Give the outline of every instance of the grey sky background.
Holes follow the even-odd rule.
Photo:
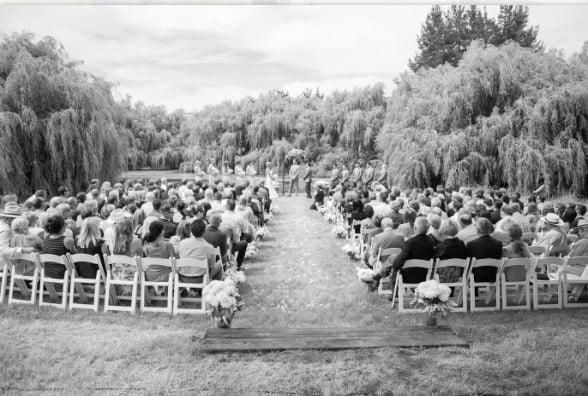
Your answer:
[[[0,10],[0,31],[4,33],[27,31],[39,38],[49,34],[62,42],[71,58],[85,61],[81,68],[116,84],[115,94],[119,99],[129,93],[135,101],[141,100],[147,104],[163,104],[169,110],[180,108],[191,111],[229,99],[239,99],[247,95],[256,96],[271,89],[282,88],[296,96],[306,88],[319,89],[324,92],[383,82],[390,93],[394,86],[393,79],[407,68],[407,63],[417,50],[416,37],[431,5],[357,5],[195,6],[15,5],[1,5]],[[578,52],[588,37],[588,5],[531,5],[530,10],[530,23],[539,26],[539,37],[548,48],[562,49],[566,55]],[[486,7],[492,17],[497,15],[499,6],[491,5]]]

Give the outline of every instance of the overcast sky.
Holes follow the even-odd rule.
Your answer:
[[[281,88],[298,95],[305,87],[329,92],[334,89],[348,89],[381,81],[391,91],[394,77],[407,69],[407,61],[417,50],[416,37],[431,5],[393,5],[201,6],[142,6],[2,5],[0,9],[0,32],[26,31],[34,33],[38,39],[49,34],[63,43],[71,58],[84,61],[83,69],[117,84],[116,91],[117,98],[130,93],[134,101],[141,100],[148,104],[164,104],[169,111],[180,107],[190,111],[228,99],[238,99],[246,95],[256,95],[274,88]],[[531,24],[539,26],[539,37],[548,48],[563,49],[567,55],[579,51],[584,41],[588,39],[588,6],[535,5],[530,7]],[[498,13],[498,5],[487,7],[492,17]]]

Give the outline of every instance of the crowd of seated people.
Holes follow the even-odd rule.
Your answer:
[[[530,257],[529,246],[543,246],[545,254],[555,256],[588,256],[588,221],[585,204],[572,202],[554,204],[547,202],[544,196],[531,194],[523,204],[520,193],[509,193],[504,189],[483,189],[461,188],[456,191],[440,186],[435,190],[431,188],[402,190],[397,187],[386,188],[383,184],[375,183],[369,186],[358,184],[353,186],[340,184],[327,193],[332,203],[340,208],[347,220],[352,232],[358,233],[364,228],[365,244],[372,247],[366,253],[365,263],[371,268],[379,250],[394,247],[401,248],[401,253],[388,259],[381,258],[381,268],[368,283],[374,291],[380,279],[401,271],[406,282],[423,280],[424,274],[403,270],[403,263],[411,259],[448,259],[455,258],[498,259],[503,258]],[[473,272],[477,282],[494,281],[497,269],[481,267]],[[462,276],[459,268],[446,268],[439,274],[441,281],[454,282]]]
[[[263,180],[253,186],[248,182],[224,184],[220,182],[210,185],[204,182],[190,182],[186,180],[171,186],[164,180],[148,183],[130,182],[116,183],[92,181],[88,190],[72,195],[66,187],[60,187],[56,196],[49,198],[45,191],[39,191],[19,204],[16,195],[1,196],[0,221],[0,259],[10,259],[22,253],[48,253],[58,255],[81,253],[100,256],[103,262],[105,255],[119,255],[167,258],[192,258],[208,260],[211,279],[217,279],[222,275],[221,267],[215,259],[215,248],[219,248],[224,266],[234,259],[238,270],[242,270],[248,245],[255,239],[257,229],[265,224],[271,205]],[[169,267],[149,266],[145,277],[150,281],[166,280],[171,271]],[[95,278],[97,266],[78,262],[75,269],[80,277]],[[66,267],[50,263],[44,268],[48,277],[62,278]],[[132,279],[133,275],[129,268],[119,267],[110,269],[116,279]],[[183,282],[199,282],[203,273],[179,273]],[[35,268],[16,268],[24,274],[31,274]]]

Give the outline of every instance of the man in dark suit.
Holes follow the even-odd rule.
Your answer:
[[[307,160],[306,164],[305,171],[303,178],[303,180],[305,184],[305,190],[307,197],[308,198],[312,198],[311,193],[312,175],[311,162]]]
[[[492,223],[487,218],[479,218],[476,223],[476,229],[480,237],[466,244],[466,251],[467,257],[479,259],[501,259],[503,252],[503,247],[502,242],[492,237],[493,229]],[[491,267],[481,267],[473,269],[473,274],[476,282],[495,282],[497,268]]]
[[[210,216],[210,223],[203,235],[203,238],[214,247],[220,249],[221,256],[224,262],[228,261],[227,250],[227,235],[219,229],[220,225],[222,221],[221,213],[216,213]]]
[[[435,244],[433,240],[427,233],[430,225],[427,219],[423,217],[418,217],[415,222],[414,229],[416,235],[404,242],[401,252],[390,265],[390,262],[384,265],[380,273],[375,275],[373,281],[367,282],[375,289],[380,278],[388,276],[391,271],[394,270],[394,279],[397,272],[401,271],[403,278],[406,283],[417,283],[426,281],[426,270],[420,269],[401,270],[405,262],[412,259],[427,260],[434,258],[435,254]]]

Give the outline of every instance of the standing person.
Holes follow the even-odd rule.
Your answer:
[[[342,165],[341,176],[341,184],[346,187],[348,180],[349,182],[350,173],[345,164]]]
[[[333,189],[339,184],[340,180],[340,172],[338,168],[337,169],[337,164],[334,164],[331,171],[330,184],[330,188]]]
[[[364,171],[363,172],[362,179],[363,185],[369,188],[371,184],[374,180],[374,170],[371,164],[371,163],[368,162],[366,167]]]
[[[195,182],[197,183],[201,181],[203,177],[204,174],[201,167],[201,161],[197,160],[196,159],[194,167],[195,177]]]
[[[361,181],[362,175],[362,169],[360,166],[359,162],[356,162],[350,178],[351,182],[353,183],[353,187],[354,187]]]
[[[375,177],[375,181],[380,184],[387,188],[387,167],[385,163],[382,163],[382,165],[380,169],[377,173]]]
[[[230,165],[229,161],[225,161],[222,168],[222,177],[223,183],[226,187],[230,183],[232,179],[231,175],[233,174],[233,170],[230,166]]]
[[[270,200],[275,200],[278,196],[278,194],[275,188],[275,182],[277,181],[278,175],[272,171],[270,162],[266,162],[266,175],[265,186],[264,186],[268,191],[268,195]]]
[[[305,182],[305,190],[307,197],[308,198],[312,198],[311,193],[312,175],[311,162],[307,160],[305,173],[303,177],[303,181]]]
[[[252,164],[251,163],[247,165],[245,172],[246,173],[248,182],[252,185],[253,183],[253,179],[257,174],[257,172]]]
[[[235,168],[236,183],[238,184],[242,184],[245,180],[245,172],[242,167],[242,165],[236,165]]]
[[[208,181],[209,186],[212,186],[214,183],[216,177],[218,176],[219,172],[218,167],[217,169],[213,162],[213,159],[211,159],[211,161],[207,169],[207,171],[209,178],[209,183]]]
[[[293,162],[290,168],[289,173],[290,178],[289,195],[290,197],[292,194],[292,189],[295,185],[296,192],[296,195],[298,195],[299,189],[299,174],[300,168],[298,164],[296,159],[293,159]]]

